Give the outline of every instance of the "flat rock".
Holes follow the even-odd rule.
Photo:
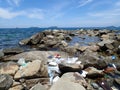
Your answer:
[[[16,60],[17,61],[18,60],[22,57],[23,58],[27,61],[30,61],[38,59],[40,60],[47,61],[48,57],[49,56],[53,55],[54,57],[55,54],[59,54],[62,56],[60,57],[64,57],[63,58],[67,56],[68,55],[64,52],[54,51],[32,51],[28,52],[24,52],[10,57],[4,58],[5,61],[9,60],[13,60],[11,61]]]
[[[14,75],[19,68],[19,66],[14,62],[8,62],[4,63],[0,63],[0,74],[5,74]]]
[[[83,86],[78,83],[71,82],[67,80],[65,80],[61,78],[62,79],[60,79],[55,83],[54,83],[50,89],[51,90],[86,90]]]
[[[46,87],[40,84],[37,84],[30,89],[31,90],[48,90],[45,88]]]
[[[24,50],[18,47],[14,47],[16,48],[7,48],[3,49],[3,51],[5,55],[14,54],[22,53]]]
[[[61,78],[66,81],[77,83],[78,83],[83,86],[85,87],[89,86],[88,85],[85,79],[77,72],[71,72],[63,74]]]
[[[29,62],[26,66],[21,68],[21,69],[17,71],[14,77],[16,79],[30,77],[47,77],[48,76],[47,69],[42,62],[43,61],[38,60],[34,60],[36,61]]]

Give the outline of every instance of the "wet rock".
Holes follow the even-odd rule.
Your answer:
[[[19,68],[19,66],[14,62],[8,62],[4,63],[0,63],[0,74],[7,74],[14,75]]]
[[[13,81],[12,77],[6,74],[0,74],[0,90],[7,90],[12,86],[13,82]]]
[[[9,90],[23,90],[24,87],[18,82],[13,82],[13,84]]]
[[[43,85],[48,83],[49,82],[49,78],[37,78],[33,79],[29,79],[25,80],[25,82],[27,89],[29,89],[33,87],[35,85],[39,83],[41,83]]]
[[[50,89],[51,90],[86,90],[83,86],[78,83],[71,82],[67,80],[65,80],[61,78],[62,79],[59,79],[55,84],[54,83]]]
[[[28,45],[30,41],[30,38],[28,38],[23,40],[22,40],[18,43],[21,45]]]
[[[42,62],[43,61],[37,60],[30,62],[26,65],[28,66],[23,67],[19,70],[17,71],[14,77],[16,79],[24,78],[29,77],[48,77],[47,69]],[[34,67],[34,68],[33,69],[33,67]]]
[[[37,84],[34,86],[29,90],[47,90],[44,86],[40,84]]]
[[[24,50],[22,48],[16,47],[14,48],[7,48],[3,49],[3,51],[5,55],[16,54],[22,53]]]

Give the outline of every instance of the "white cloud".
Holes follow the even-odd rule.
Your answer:
[[[6,9],[0,8],[0,17],[6,19],[10,19],[21,15],[25,13],[23,11],[17,12],[12,12]]]
[[[7,1],[10,5],[14,5],[19,6],[21,1],[23,0],[7,0]]]
[[[44,15],[42,10],[40,9],[34,9],[28,10],[18,11],[16,12],[9,9],[0,8],[0,18],[8,19],[12,19],[19,16],[23,16],[29,18],[42,19],[45,17],[42,15]]]
[[[81,7],[86,5],[94,1],[92,0],[81,0],[79,3],[78,7]]]

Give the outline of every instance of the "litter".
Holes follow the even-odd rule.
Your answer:
[[[89,73],[83,70],[82,71],[81,76],[86,77],[86,75]]]
[[[69,56],[66,63],[71,64],[75,63],[78,59],[78,57],[75,57],[69,58]]]
[[[20,58],[17,63],[21,66],[26,66],[28,64],[26,63],[24,58]]]
[[[115,58],[117,57],[113,55],[111,58],[113,60],[117,59]]]
[[[58,76],[57,76],[53,79],[53,83],[57,82],[60,77]]]

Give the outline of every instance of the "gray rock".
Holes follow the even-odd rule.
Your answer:
[[[34,86],[29,90],[47,90],[44,86],[40,84],[37,84]]]
[[[96,83],[91,83],[91,85],[92,85],[94,89],[98,89],[99,87],[100,86]]]
[[[34,45],[39,43],[42,39],[44,36],[43,32],[39,33],[38,33],[30,37],[30,43]]]
[[[31,51],[29,52],[24,52],[10,57],[4,58],[4,61],[9,61],[13,60],[14,61],[18,61],[21,57],[25,59],[26,61],[30,61],[38,59],[42,61],[47,62],[48,58],[48,56],[58,54],[62,55],[60,56],[64,58],[64,56],[65,58],[67,54],[65,52],[51,51]]]
[[[3,50],[0,50],[0,57],[1,59],[4,55]]]
[[[3,49],[4,54],[8,55],[11,54],[18,54],[23,52],[24,50],[22,48],[16,47],[14,48],[7,48]]]
[[[33,87],[35,85],[39,83],[41,83],[43,86],[43,84],[47,84],[49,82],[49,78],[36,78],[34,79],[29,79],[25,80],[25,82],[27,89],[29,89]]]
[[[30,41],[30,38],[26,38],[26,39],[20,41],[19,44],[22,45],[28,45]]]
[[[7,90],[12,86],[13,82],[13,81],[12,77],[6,74],[1,74],[0,77],[0,90]]]
[[[105,40],[98,43],[98,45],[102,47],[103,46],[106,44],[111,44],[115,41],[113,40],[107,39],[109,40]]]

